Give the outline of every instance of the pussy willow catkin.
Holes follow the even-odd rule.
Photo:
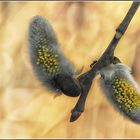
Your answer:
[[[75,71],[74,65],[73,64],[69,62],[69,60],[65,58],[60,47],[55,33],[51,25],[47,20],[40,16],[35,16],[31,21],[29,28],[29,49],[31,61],[31,63],[38,79],[45,85],[51,89],[54,90],[58,91],[59,90],[55,83],[53,79],[55,75],[62,73],[67,74],[71,76],[74,75]]]
[[[118,110],[119,110],[126,116],[136,122],[140,123],[140,90],[137,84],[133,78],[130,72],[130,68],[124,64],[120,63],[116,64],[110,64],[109,66],[105,67],[100,71],[101,76],[100,83],[101,81],[101,86],[106,95]]]

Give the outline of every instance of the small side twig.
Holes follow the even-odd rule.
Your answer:
[[[80,83],[82,88],[82,92],[78,101],[76,105],[72,111],[71,117],[70,120],[72,122],[78,119],[81,114],[84,110],[86,99],[88,95],[88,93],[92,84],[92,82],[96,75],[98,71],[99,71],[104,67],[112,63],[113,63],[114,59],[114,52],[117,45],[121,38],[124,34],[129,24],[136,12],[139,6],[140,2],[133,2],[130,8],[125,17],[121,23],[116,30],[116,32],[113,38],[105,51],[99,59],[93,66],[89,71],[81,75],[78,79]]]

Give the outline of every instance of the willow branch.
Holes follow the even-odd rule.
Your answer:
[[[114,52],[117,45],[127,29],[127,28],[129,24],[136,12],[139,6],[140,2],[133,2],[129,10],[121,23],[116,30],[116,32],[113,38],[105,51],[93,67],[87,72],[81,75],[78,79],[81,85],[82,89],[83,89],[80,97],[76,105],[72,111],[71,117],[70,120],[71,122],[77,120],[81,114],[84,110],[86,99],[89,91],[92,84],[92,82],[98,71],[99,71],[104,67],[112,63],[113,63],[114,59]]]
[[[124,34],[127,29],[129,24],[136,12],[138,8],[140,3],[138,2],[133,2],[130,8],[122,22],[118,27],[116,30],[116,33],[109,45],[103,55],[103,56],[107,55],[112,56],[114,55],[114,51],[119,41]]]

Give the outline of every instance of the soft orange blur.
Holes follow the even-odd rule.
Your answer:
[[[57,34],[62,49],[65,55],[79,68],[84,65],[83,72],[87,71],[90,65],[94,60],[98,59],[108,45],[114,34],[115,30],[126,14],[132,2],[80,2],[82,3],[72,2],[6,2],[1,2],[0,5],[0,137],[11,138],[9,137],[28,138],[102,138],[111,138],[115,137],[120,138],[127,138],[131,137],[136,138],[140,137],[140,125],[134,123],[127,119],[114,109],[114,108],[108,101],[99,86],[98,79],[99,81],[99,76],[96,77],[89,94],[86,104],[85,112],[82,115],[76,122],[72,123],[69,122],[70,115],[71,110],[75,105],[78,99],[79,98],[71,98],[63,95],[56,98],[55,99],[52,93],[40,84],[35,75],[30,64],[28,50],[28,37],[27,39],[29,23],[32,17],[36,15],[41,15],[49,20]],[[140,75],[136,73],[140,73],[140,67],[132,64],[140,64],[136,60],[140,59],[140,54],[135,55],[140,44],[140,9],[139,9],[133,19],[126,33],[120,41],[115,53],[123,62],[134,68],[136,78],[140,85]]]

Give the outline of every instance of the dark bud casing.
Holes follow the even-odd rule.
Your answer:
[[[67,74],[63,73],[64,74],[59,74],[54,77],[54,80],[56,84],[65,95],[73,97],[76,97],[80,95],[81,89],[79,84],[77,80],[71,76]]]

